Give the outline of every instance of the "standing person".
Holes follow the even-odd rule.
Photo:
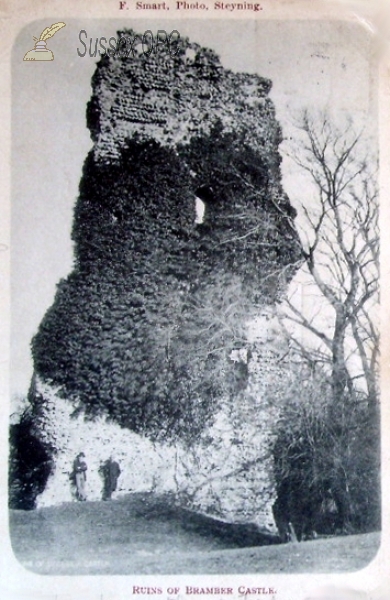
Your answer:
[[[107,500],[111,499],[112,493],[116,490],[117,486],[117,482],[120,475],[121,471],[119,464],[111,457],[107,460],[106,460],[102,467],[101,471],[103,476],[104,483],[103,494],[103,500]]]
[[[76,457],[73,464],[73,480],[75,481],[76,489],[76,496],[77,500],[82,501],[86,501],[86,477],[87,465],[85,459],[85,455],[82,451]]]

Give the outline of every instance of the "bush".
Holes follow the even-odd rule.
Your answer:
[[[52,460],[52,452],[34,435],[33,418],[31,410],[27,409],[22,415],[19,422],[10,426],[10,432],[9,441],[10,445],[9,466],[9,508],[31,510],[35,508],[35,503],[37,495],[43,492],[53,467]]]
[[[379,424],[373,414],[363,393],[356,393],[351,397],[347,395],[340,399],[337,411],[339,418],[335,419],[330,382],[325,373],[311,371],[302,364],[291,376],[277,426],[277,434],[273,450],[278,498],[274,509],[282,531],[286,529],[289,522],[293,525],[298,538],[309,537],[315,529],[318,533],[329,534],[338,532],[349,533],[361,533],[380,529]]]

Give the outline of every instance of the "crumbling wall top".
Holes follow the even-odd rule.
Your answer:
[[[226,132],[245,132],[246,142],[264,146],[270,137],[278,137],[279,129],[274,117],[274,106],[268,95],[271,88],[271,81],[254,74],[235,73],[223,68],[216,53],[184,38],[180,40],[180,47],[175,55],[163,49],[156,54],[137,53],[137,46],[125,56],[117,53],[112,56],[106,54],[100,61],[92,81],[93,91],[87,110],[87,121],[95,147],[95,157],[98,161],[109,162],[115,161],[125,140],[136,135],[140,138],[156,139],[164,145],[174,146],[179,143],[187,143],[195,136],[207,135],[219,120]],[[132,30],[118,31],[118,39],[127,35],[135,36]]]

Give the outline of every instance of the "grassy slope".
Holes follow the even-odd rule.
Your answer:
[[[321,572],[356,570],[363,567],[374,557],[379,546],[380,538],[379,533],[319,540],[297,544],[259,546],[255,544],[268,542],[264,539],[255,539],[251,531],[237,530],[212,529],[208,521],[190,513],[172,508],[167,504],[147,495],[135,495],[126,499],[112,502],[71,503],[30,512],[22,511],[10,511],[10,524],[12,543],[15,554],[23,565],[36,572],[48,574],[205,574]]]

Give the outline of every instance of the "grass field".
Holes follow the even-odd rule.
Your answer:
[[[108,502],[69,503],[32,511],[10,510],[11,541],[15,555],[25,567],[38,573],[55,575],[110,574],[194,574],[281,573],[338,572],[358,570],[373,559],[379,547],[380,533],[314,540],[302,543],[274,544],[274,540],[261,535],[249,526],[229,526],[175,507],[164,499],[144,494],[135,494],[124,499]]]

